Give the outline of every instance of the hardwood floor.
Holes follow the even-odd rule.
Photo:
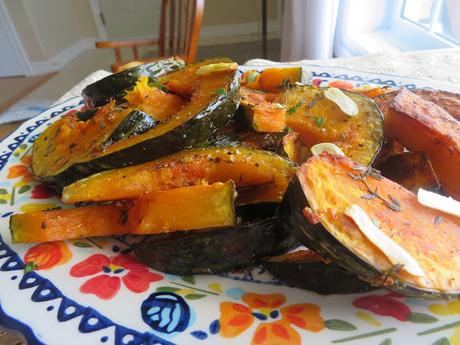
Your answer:
[[[26,77],[14,77],[0,78],[0,113],[4,112],[8,108],[12,105],[20,100],[51,78],[55,73],[51,73],[45,75]]]

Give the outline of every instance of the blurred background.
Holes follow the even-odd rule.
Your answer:
[[[373,54],[459,47],[460,41],[460,0],[206,0],[198,29],[196,59],[218,56],[227,56],[240,63],[253,58],[264,58],[277,61],[293,61],[305,59],[324,59]],[[0,123],[18,120],[18,113],[24,118],[34,115],[49,106],[73,86],[92,72],[102,69],[110,71],[110,67],[115,61],[114,49],[95,49],[95,42],[155,39],[160,37],[160,24],[164,0],[0,0]],[[158,46],[142,46],[137,49],[141,59],[155,58],[160,51]],[[130,48],[121,48],[121,53],[127,61],[133,59]],[[181,20],[176,12],[176,24]]]

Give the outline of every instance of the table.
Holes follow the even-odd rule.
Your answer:
[[[409,53],[391,54],[375,54],[367,56],[321,60],[303,60],[291,63],[301,65],[312,65],[335,66],[358,70],[368,72],[388,74],[400,76],[408,76],[432,79],[443,82],[448,82],[460,85],[460,48],[423,51]],[[25,344],[24,338],[15,331],[8,330],[0,325],[0,344],[13,344],[18,345]],[[12,131],[18,127],[22,122],[15,122],[7,124],[0,125],[0,139],[2,139]],[[248,60],[247,65],[273,64],[273,61],[258,59]]]

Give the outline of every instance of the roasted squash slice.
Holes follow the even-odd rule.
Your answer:
[[[347,100],[357,107],[358,113],[354,116],[349,116],[335,103],[326,97],[326,93],[331,88],[320,88],[312,86],[297,86],[287,91],[287,106],[286,123],[288,127],[299,134],[299,138],[307,148],[319,143],[328,142],[335,144],[344,152],[346,156],[357,162],[367,165],[372,163],[381,146],[383,138],[383,118],[381,112],[373,101],[361,95],[342,90]]]
[[[285,102],[285,93],[281,91],[273,92],[254,90],[247,87],[240,88],[241,98],[240,106],[241,112],[249,126],[251,128],[258,132],[283,132],[285,128],[285,119],[286,109],[284,104]]]
[[[172,58],[170,59],[162,60],[140,65],[106,77],[89,85],[82,90],[82,95],[88,108],[92,108],[106,104],[112,99],[119,103],[123,103],[126,92],[134,87],[139,77],[144,76],[148,78],[151,83],[166,73],[185,67],[184,61],[176,58]]]
[[[76,182],[64,188],[62,196],[63,202],[70,203],[85,201],[106,201],[124,199],[134,199],[151,192],[198,184],[204,181],[211,183],[233,180],[237,187],[239,193],[238,204],[244,204],[262,202],[280,202],[289,182],[295,171],[295,166],[287,160],[267,151],[254,150],[243,147],[218,148],[200,149],[185,151],[154,161],[135,166],[103,172],[91,176]]]
[[[100,121],[90,121],[83,132],[74,121],[65,126],[59,121],[48,128],[35,140],[33,152],[33,172],[38,180],[57,185],[61,187],[78,179],[96,172],[140,163],[165,156],[205,141],[219,128],[224,126],[234,114],[239,100],[237,71],[232,68],[202,75],[196,73],[200,68],[230,61],[226,59],[215,59],[189,65],[156,80],[175,96],[180,97],[186,102],[180,109],[165,120],[161,119],[154,127],[141,134],[106,145],[106,140],[116,129],[119,123],[117,113],[126,111],[122,105],[98,117],[103,120],[101,125]],[[79,143],[78,150],[72,145],[76,139]]]
[[[442,108],[452,116],[458,120],[460,120],[460,94],[439,90],[417,89],[410,91],[424,100],[435,104]],[[392,102],[399,92],[399,90],[389,92],[385,92],[374,99],[377,104],[384,114],[386,111],[390,103]]]
[[[243,146],[259,150],[268,150],[276,153],[280,152],[284,135],[284,133],[257,132],[252,129],[248,129],[242,122],[243,121],[232,120],[226,126],[222,128],[212,136],[205,142],[197,146],[197,148],[222,147],[237,146]]]
[[[293,85],[297,82],[302,82],[302,67],[270,67],[259,72],[255,70],[246,71],[241,78],[241,84],[253,89],[264,90],[273,90],[282,89]]]
[[[167,273],[184,275],[195,274],[207,274],[227,271],[235,268],[244,267],[254,262],[258,258],[269,255],[276,255],[279,251],[280,243],[290,235],[281,228],[274,215],[277,204],[259,204],[255,205],[249,205],[237,208],[236,213],[240,221],[235,226],[217,229],[211,229],[204,231],[193,231],[164,234],[149,236],[135,246],[136,257],[142,262],[156,269]]]
[[[375,171],[358,164],[343,156],[334,156],[326,153],[311,158],[301,167],[290,186],[280,207],[280,219],[285,227],[301,242],[325,258],[329,259],[373,285],[387,288],[413,297],[442,298],[458,297],[460,293],[460,262],[458,254],[460,250],[460,218],[448,215],[424,206],[419,203],[416,196],[399,185],[381,176]],[[365,226],[354,217],[356,209],[361,209],[363,214],[370,219]]]
[[[460,123],[442,108],[431,102],[428,102],[407,90],[403,88],[390,104],[385,114],[385,131],[387,135],[397,140],[406,147],[413,151],[418,151],[427,153],[437,176],[444,191],[456,199],[460,199]]]
[[[420,187],[421,188],[435,192],[439,192],[441,188],[439,181],[434,171],[431,163],[426,154],[418,152],[405,152],[393,155],[387,158],[383,164],[379,166],[382,175],[399,184],[416,194]]]
[[[261,263],[274,277],[292,287],[297,287],[323,294],[340,294],[364,292],[373,289],[369,284],[361,280],[353,273],[349,272],[338,265],[330,261],[323,258],[314,252],[302,246],[295,250],[281,255],[263,259]]]
[[[155,234],[176,231],[231,226],[235,225],[234,200],[236,196],[233,182],[229,181],[225,183],[216,183],[212,185],[202,185],[179,188],[171,190],[155,192],[136,200],[106,205],[44,211],[12,215],[10,219],[10,229],[13,243],[45,242],[74,239],[84,237],[105,236],[127,234]]]

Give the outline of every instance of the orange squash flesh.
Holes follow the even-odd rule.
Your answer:
[[[416,195],[397,184],[385,178],[380,180],[372,176],[367,177],[366,181],[372,191],[377,189],[378,194],[388,199],[390,194],[400,203],[401,212],[394,211],[378,198],[362,198],[370,193],[364,182],[352,178],[350,174],[359,175],[360,166],[345,157],[334,156],[326,153],[310,158],[300,169],[298,174],[303,190],[314,215],[318,216],[325,230],[334,236],[340,243],[366,262],[383,272],[392,268],[392,264],[381,250],[368,240],[353,221],[344,212],[351,204],[358,204],[370,218],[378,223],[381,230],[402,247],[416,260],[425,273],[425,277],[415,277],[402,269],[396,274],[404,281],[416,287],[456,293],[460,292],[460,218],[452,216],[424,206],[419,203]],[[440,222],[434,221],[442,217]]]
[[[233,203],[236,196],[233,182],[229,181],[225,183],[216,183],[212,185],[202,185],[191,187],[186,187],[152,193],[135,201],[135,205],[129,215],[131,224],[133,224],[133,233],[140,234],[152,234],[153,229],[156,233],[185,230],[202,229],[235,225],[235,216]]]
[[[155,97],[151,94],[152,107],[147,103],[145,108],[155,108],[155,104],[162,103],[154,98],[158,96],[164,102],[157,116],[166,119],[153,128],[141,134],[108,145],[104,145],[111,134],[122,120],[118,120],[118,112],[129,114],[129,110],[117,106],[116,111],[105,113],[105,117],[101,116],[103,123],[97,123],[91,126],[91,132],[86,133],[81,131],[69,130],[66,139],[62,141],[63,145],[49,145],[60,132],[62,123],[60,119],[45,132],[36,139],[34,146],[34,156],[41,159],[33,162],[33,172],[39,178],[55,175],[78,163],[85,163],[130,148],[148,140],[165,135],[195,117],[206,106],[217,100],[220,96],[215,90],[228,92],[235,75],[235,70],[223,71],[202,76],[197,76],[195,71],[202,66],[216,62],[225,62],[229,59],[212,59],[190,65],[185,68],[169,73],[156,81],[165,86],[170,92],[178,94],[185,102],[179,101],[177,97],[169,95],[161,95],[154,89]],[[71,145],[78,137],[78,147]],[[61,147],[65,148],[59,154],[55,154],[56,150],[61,150]]]
[[[185,102],[182,98],[174,94],[165,92],[156,87],[150,87],[148,84],[148,76],[141,76],[136,83],[136,85],[133,90],[128,91],[125,98],[129,105],[149,114],[157,120],[161,121],[165,121],[172,115],[176,113],[181,109]]]
[[[341,110],[338,105],[323,96],[326,89],[310,86],[297,86],[287,91],[287,106],[286,124],[289,128],[298,133],[301,141],[309,148],[316,144],[326,142],[335,144],[344,152],[346,156],[361,164],[370,165],[380,149],[383,137],[383,120],[382,115],[374,102],[367,98],[347,91],[343,91],[358,107],[359,113],[355,116],[350,117]]]
[[[267,68],[260,72],[254,70],[246,71],[242,76],[241,80],[241,84],[253,89],[264,90],[273,90],[280,89],[289,85],[293,85],[297,82],[301,82],[302,76],[302,67],[270,67],[272,68]]]
[[[124,218],[131,206],[130,204],[120,204],[114,205],[110,205],[83,207],[79,208],[42,211],[12,215],[10,219],[10,229],[13,243],[47,242],[90,237],[117,235],[130,233],[131,228]]]
[[[389,136],[397,140],[406,147],[413,151],[419,151],[427,153],[432,163],[435,172],[443,188],[443,190],[456,199],[460,199],[460,122],[454,118],[444,110],[435,104],[424,100],[416,95],[407,90],[403,89],[394,99],[385,114],[385,133]]]
[[[128,234],[154,234],[177,231],[230,226],[235,225],[234,200],[236,196],[233,182],[229,181],[224,183],[186,187],[154,193],[134,201],[118,203],[107,205],[35,212],[13,215],[10,219],[10,229],[13,243],[47,242],[74,239],[86,237],[106,236]]]
[[[280,201],[295,170],[294,164],[276,155],[269,152],[240,147],[200,149],[185,151],[154,161],[130,167],[99,173],[78,181],[64,188],[62,195],[63,203],[75,203],[81,201],[106,201],[124,199],[135,199],[146,193],[199,184],[204,181],[211,183],[233,180],[239,191],[239,203],[253,203],[265,201]],[[257,186],[262,187],[252,191],[247,188]]]
[[[285,121],[286,110],[284,105],[285,101],[285,93],[280,91],[272,92],[254,90],[247,87],[240,87],[241,100],[240,104],[247,122],[251,128],[258,132],[270,132],[272,133],[281,132],[286,128]]]

